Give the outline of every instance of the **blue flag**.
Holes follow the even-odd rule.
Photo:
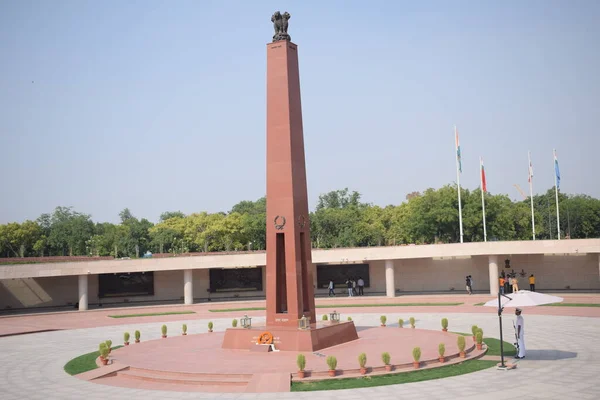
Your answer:
[[[556,154],[556,151],[554,151],[554,162],[556,178],[556,185],[558,190],[560,187],[560,178],[561,180],[560,174],[559,165]]]

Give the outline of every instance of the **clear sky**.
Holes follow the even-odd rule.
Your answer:
[[[485,157],[488,191],[521,198],[512,184],[519,184],[527,192],[527,150],[532,150],[535,192],[543,192],[553,185],[553,148],[558,149],[563,191],[600,197],[598,154],[600,147],[600,1],[302,1],[158,1],[6,0],[0,2],[0,223],[32,219],[59,206],[71,206],[98,221],[117,221],[119,211],[128,206],[136,216],[156,221],[162,211],[180,210],[186,213],[226,211],[239,200],[255,200],[265,194],[265,99],[266,45],[274,34],[270,17],[275,10],[291,12],[289,32],[299,49],[309,200],[312,209],[319,194],[346,187],[364,194],[362,200],[383,206],[403,202],[407,193],[456,181],[453,124],[458,125],[463,155],[462,185],[473,190],[479,185],[479,156]]]

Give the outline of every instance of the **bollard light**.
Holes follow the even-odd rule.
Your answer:
[[[310,329],[310,317],[302,316],[302,318],[298,320],[298,328],[303,330]]]
[[[248,315],[244,315],[244,317],[240,319],[240,322],[242,327],[247,329],[251,328],[251,319],[253,318],[246,316]]]
[[[340,319],[340,313],[338,313],[334,310],[331,314],[330,312],[330,321],[333,323],[339,323]]]

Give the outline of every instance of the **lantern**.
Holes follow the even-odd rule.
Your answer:
[[[340,319],[340,314],[338,313],[334,310],[331,314],[330,312],[330,321],[333,323],[339,323]]]
[[[302,318],[298,320],[298,325],[299,329],[301,329],[305,330],[306,329],[310,329],[310,317],[302,316]]]
[[[247,329],[251,328],[251,319],[253,318],[246,316],[248,315],[244,315],[244,317],[240,319],[240,321],[242,328],[246,328]]]

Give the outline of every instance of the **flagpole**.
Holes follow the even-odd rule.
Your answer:
[[[458,154],[459,148],[458,134],[457,131],[456,126],[454,126],[455,136],[455,142],[457,154],[456,157],[457,184],[459,215],[460,242],[463,243],[463,234],[462,213],[461,199],[460,186],[460,181],[459,152]]]
[[[560,225],[559,208],[558,187],[558,183],[557,181],[558,177],[556,171],[556,164],[557,162],[556,151],[554,148],[554,154],[555,178],[554,176],[555,184],[556,208],[557,216],[557,237],[559,241],[560,239]]]
[[[480,157],[480,172],[481,194],[482,206],[483,220],[484,242],[487,242],[486,220],[485,213],[485,205],[484,194],[485,192],[484,187],[483,176],[484,172],[483,167],[483,159],[484,158]]]
[[[532,186],[533,184],[533,172],[531,160],[531,154],[529,150],[528,154],[529,164],[529,180],[530,196],[531,208],[532,226],[532,230],[533,240],[535,240],[535,224],[534,213],[533,192]]]

